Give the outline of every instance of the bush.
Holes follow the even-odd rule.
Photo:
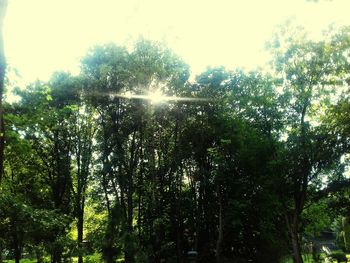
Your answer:
[[[345,253],[344,252],[339,250],[340,251],[333,251],[330,255],[330,256],[332,259],[336,259],[338,263],[341,262],[347,262],[347,258]]]

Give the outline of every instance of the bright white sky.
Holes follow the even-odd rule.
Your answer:
[[[186,61],[191,66],[192,72],[198,73],[208,66],[224,65],[229,68],[240,67],[253,68],[264,63],[267,58],[262,52],[265,42],[271,38],[274,26],[283,23],[288,17],[293,17],[313,32],[319,32],[332,22],[350,25],[350,0],[321,0],[317,3],[304,0],[9,0],[8,10],[5,22],[5,51],[9,64],[18,69],[26,83],[37,79],[47,80],[54,70],[68,70],[74,73],[79,73],[79,58],[83,56],[88,48],[95,44],[113,41],[122,45],[128,45],[141,35],[147,38],[164,42]]]

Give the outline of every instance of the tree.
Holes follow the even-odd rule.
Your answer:
[[[19,262],[24,249],[34,251],[39,262],[42,261],[43,253],[43,248],[48,248],[55,238],[57,234],[57,229],[64,229],[68,219],[56,211],[52,210],[52,205],[50,193],[50,187],[47,183],[45,171],[43,168],[41,159],[37,155],[26,135],[25,131],[28,124],[19,113],[22,109],[17,105],[6,105],[6,121],[9,126],[7,133],[7,143],[5,151],[7,157],[4,166],[4,175],[3,179],[0,205],[2,210],[0,218],[1,232],[0,239],[6,241],[7,245],[13,252],[16,261]]]
[[[31,149],[35,152],[35,156],[39,159],[38,165],[42,171],[47,190],[49,194],[49,208],[56,211],[64,217],[70,218],[73,209],[72,194],[72,168],[71,170],[72,159],[71,155],[73,142],[72,135],[72,118],[74,111],[72,104],[77,95],[73,84],[69,81],[69,75],[64,73],[54,75],[52,79],[47,85],[39,82],[22,91],[18,91],[21,99],[16,108],[18,114],[22,115],[20,126],[17,126],[21,131],[23,135],[29,142]],[[64,220],[65,224],[63,228],[61,225],[53,230],[50,242],[51,246],[50,250],[53,262],[60,262],[64,248],[64,239],[70,223],[69,220]]]
[[[11,105],[5,105],[7,128],[4,169],[0,198],[0,245],[12,251],[18,263],[24,251],[32,252],[40,262],[45,254],[51,255],[51,261],[57,263],[75,254],[81,263],[87,253],[98,252],[105,261],[112,263],[123,257],[125,262],[186,262],[187,251],[198,251],[198,262],[277,262],[292,249],[295,262],[302,262],[300,240],[317,234],[330,224],[331,216],[347,215],[349,181],[343,176],[345,164],[342,157],[349,149],[349,102],[347,89],[349,84],[349,31],[345,28],[328,34],[324,41],[310,41],[300,31],[284,30],[289,34],[276,37],[271,48],[275,60],[270,74],[258,70],[249,72],[238,69],[230,71],[222,67],[208,68],[193,81],[189,82],[189,67],[167,48],[157,43],[141,40],[131,49],[111,44],[97,46],[91,49],[83,59],[81,76],[75,77],[66,72],[55,73],[48,82],[36,81],[23,90],[16,90],[21,100]],[[152,93],[168,97],[164,102],[152,100]],[[336,203],[338,208],[328,212],[329,207]]]
[[[101,154],[99,159],[102,188],[106,199],[106,206],[109,216],[109,226],[114,228],[114,236],[110,233],[106,234],[106,246],[105,253],[111,262],[115,256],[111,251],[118,251],[112,247],[116,239],[122,240],[124,255],[126,262],[133,262],[136,255],[136,237],[133,223],[136,209],[143,209],[141,202],[146,195],[150,194],[149,207],[152,211],[144,211],[138,210],[138,223],[141,223],[141,218],[151,212],[151,217],[148,218],[150,227],[157,222],[152,222],[155,215],[153,209],[161,214],[163,213],[162,207],[156,195],[158,183],[163,182],[166,167],[161,167],[162,151],[157,135],[161,135],[157,125],[162,119],[158,113],[148,101],[143,101],[138,98],[133,98],[132,94],[147,96],[147,94],[162,88],[165,94],[174,95],[175,89],[183,85],[189,76],[188,69],[183,62],[168,50],[157,44],[142,40],[135,45],[135,49],[129,54],[125,49],[112,45],[101,46],[97,47],[85,57],[83,64],[84,75],[88,80],[90,85],[86,87],[86,94],[99,95],[90,97],[90,102],[96,109],[99,115],[98,119],[97,144],[98,150]],[[160,250],[162,240],[152,234],[150,242],[155,250]],[[140,182],[150,182],[150,192],[146,194]],[[115,218],[118,214],[114,211],[121,211],[122,219]],[[142,238],[141,225],[138,238]],[[156,262],[161,259],[157,255]],[[126,98],[128,93],[131,99]],[[135,199],[138,193],[140,198]],[[137,207],[134,201],[138,200]],[[163,191],[161,186],[158,190]],[[160,226],[159,231],[163,231]],[[146,148],[148,153],[146,157]]]
[[[244,259],[255,261],[270,262],[279,258],[285,251],[285,240],[281,232],[281,217],[278,203],[277,188],[273,183],[276,179],[271,173],[271,165],[276,154],[277,135],[281,128],[278,97],[274,90],[276,86],[272,77],[256,72],[246,73],[240,70],[229,72],[220,67],[208,70],[197,77],[197,84],[193,87],[199,97],[211,98],[202,104],[193,106],[191,119],[186,125],[186,141],[182,146],[187,153],[187,158],[196,160],[190,169],[194,171],[192,177],[195,193],[193,199],[198,201],[192,204],[200,213],[195,216],[198,221],[196,237],[198,244],[196,249],[201,256],[201,262],[214,262],[213,254],[215,250],[216,262],[221,262],[229,258],[237,260]],[[205,198],[202,204],[199,198]],[[186,148],[186,143],[192,146]],[[279,256],[275,251],[281,252]]]
[[[330,36],[328,40],[316,42],[307,40],[305,34],[298,33],[284,42],[278,40],[274,43],[276,56],[274,66],[283,86],[283,97],[285,101],[284,121],[285,133],[287,139],[280,156],[283,167],[281,176],[285,176],[285,189],[281,197],[286,212],[285,217],[293,248],[293,257],[295,262],[302,262],[299,237],[301,215],[307,202],[311,183],[317,180],[322,174],[326,173],[328,168],[338,161],[342,153],[337,137],[316,123],[324,113],[322,109],[330,104],[330,94],[334,94],[344,80],[343,75],[339,70],[343,65],[345,61],[342,57],[346,49],[343,41],[347,41],[346,35],[342,38],[336,35]],[[290,32],[298,32],[291,30],[286,30]],[[288,201],[288,196],[293,199]]]
[[[84,234],[84,217],[86,197],[88,187],[91,175],[91,168],[93,149],[93,139],[95,134],[96,128],[94,124],[94,113],[92,108],[80,101],[79,101],[72,120],[75,126],[73,129],[73,147],[72,151],[75,157],[75,166],[73,180],[73,185],[74,209],[77,220],[77,227],[78,241],[79,255],[78,262],[83,263],[82,254],[82,246]]]

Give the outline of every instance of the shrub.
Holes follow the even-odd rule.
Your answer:
[[[337,251],[333,251],[330,255],[330,256],[332,259],[336,259],[338,263],[341,262],[347,262],[347,258],[345,253],[343,251],[339,250]]]

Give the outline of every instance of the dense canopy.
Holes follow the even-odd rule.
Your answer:
[[[267,46],[273,58],[268,69],[249,71],[241,69],[229,70],[222,67],[209,67],[192,81],[189,66],[168,47],[142,38],[130,48],[113,44],[96,45],[81,59],[81,74],[74,76],[68,72],[56,72],[48,82],[38,81],[24,87],[17,87],[12,91],[18,98],[18,102],[0,104],[0,128],[4,107],[5,133],[0,130],[0,138],[5,137],[3,165],[0,180],[0,260],[34,258],[39,262],[66,262],[73,258],[80,262],[170,262],[188,263],[192,254],[197,254],[197,262],[287,262],[289,258],[299,263],[312,253],[315,260],[319,252],[315,241],[328,231],[337,235],[337,246],[350,253],[349,186],[347,167],[350,142],[350,27],[344,27],[327,31],[321,41],[310,40],[304,30],[290,25],[279,30]],[[11,79],[7,78],[4,84],[10,87]]]

